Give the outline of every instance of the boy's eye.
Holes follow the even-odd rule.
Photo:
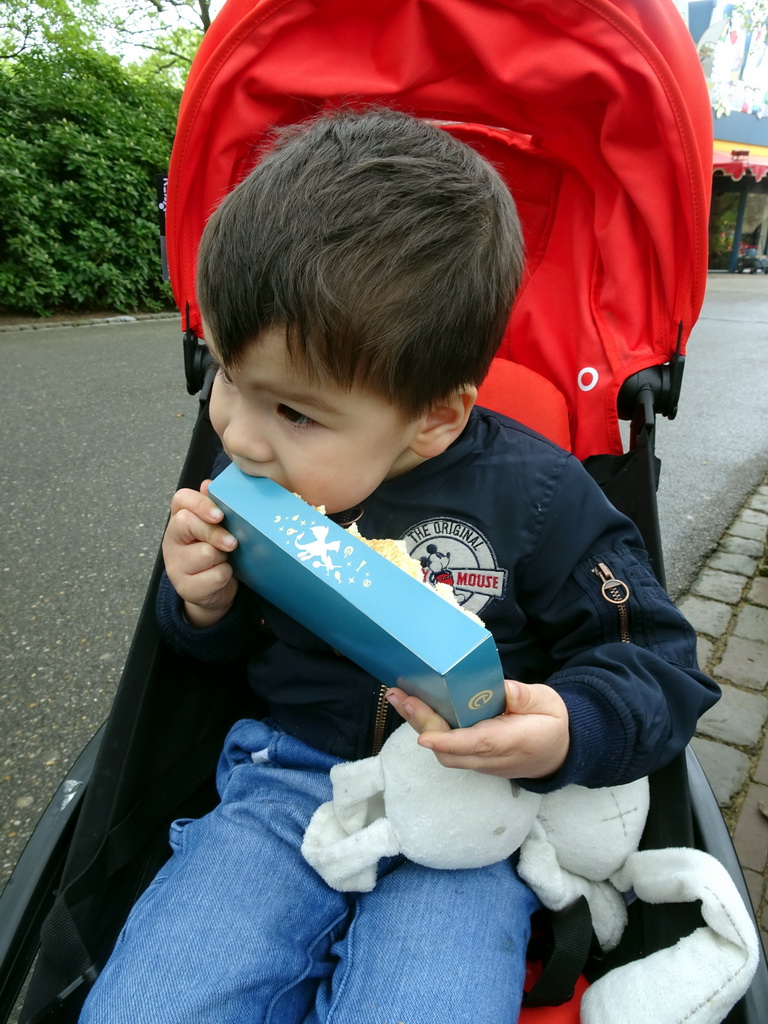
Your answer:
[[[291,407],[281,403],[278,407],[278,414],[283,418],[295,426],[302,427],[313,425],[314,421],[309,417],[300,413]]]

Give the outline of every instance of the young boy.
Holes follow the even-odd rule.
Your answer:
[[[226,557],[235,545],[205,488],[177,492],[163,546],[167,575],[159,600],[159,620],[170,644],[213,663],[248,652],[250,684],[267,705],[268,718],[234,725],[218,766],[220,805],[205,818],[172,826],[173,856],[137,905],[83,1012],[82,1022],[223,1022],[371,1024],[517,1021],[529,917],[537,902],[508,861],[479,870],[433,871],[395,857],[382,863],[376,888],[365,895],[330,890],[300,856],[302,836],[314,809],[332,797],[328,774],[333,763],[371,755],[404,716],[445,765],[513,778],[532,790],[550,791],[571,783],[598,786],[628,782],[659,768],[685,747],[702,712],[716,701],[716,687],[695,666],[695,636],[652,577],[634,527],[610,507],[574,457],[512,421],[473,405],[503,332],[522,271],[521,234],[512,198],[493,168],[441,129],[396,112],[333,113],[287,131],[212,216],[200,245],[198,291],[210,348],[220,367],[210,399],[211,421],[223,445],[219,466],[232,459],[246,474],[269,477],[369,537],[403,537],[412,554],[453,581],[458,599],[480,615],[494,635],[507,678],[507,713],[469,728],[452,730],[423,703],[380,683],[237,582]],[[621,611],[604,585],[610,577],[628,599]]]

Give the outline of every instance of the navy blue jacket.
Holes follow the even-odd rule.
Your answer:
[[[560,693],[568,708],[571,738],[569,754],[561,770],[544,780],[521,780],[527,788],[545,792],[572,783],[597,787],[628,782],[658,769],[686,747],[700,715],[718,700],[718,687],[697,668],[695,634],[654,577],[635,526],[612,507],[577,459],[518,423],[476,407],[463,434],[445,453],[394,479],[386,481],[366,500],[358,526],[363,536],[403,538],[429,580],[449,583],[460,602],[479,614],[496,641],[506,677],[529,683],[546,682]],[[159,593],[158,612],[163,635],[174,648],[209,661],[228,660],[248,650],[250,686],[265,700],[272,722],[312,745],[349,760],[369,756],[402,720],[387,709],[380,683],[291,619],[241,586],[231,612],[211,629],[197,630],[185,623],[179,600],[166,578]]]

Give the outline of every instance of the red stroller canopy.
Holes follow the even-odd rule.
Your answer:
[[[351,101],[384,103],[442,123],[486,154],[499,168],[518,202],[528,251],[528,272],[499,353],[549,378],[564,395],[570,411],[573,448],[578,456],[622,450],[615,402],[619,387],[632,372],[669,361],[682,338],[681,352],[700,309],[706,284],[708,211],[712,168],[712,123],[707,91],[693,41],[671,0],[348,0],[229,0],[204,38],[183,96],[169,178],[167,228],[171,281],[184,324],[203,334],[195,294],[196,253],[202,229],[211,211],[252,166],[254,148],[270,126],[299,121],[324,108]]]

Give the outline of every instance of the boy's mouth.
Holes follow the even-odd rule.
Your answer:
[[[281,478],[277,478],[276,475],[268,470],[263,463],[253,461],[245,457],[238,455],[234,455],[227,450],[226,453],[233,463],[241,472],[250,477],[257,478],[270,479],[287,490],[296,493],[295,488],[292,488],[287,481]]]
[[[245,457],[234,454],[225,449],[225,452],[230,459],[237,467],[240,471],[249,476],[256,477],[269,477],[268,473],[264,471],[262,465],[252,461]]]

